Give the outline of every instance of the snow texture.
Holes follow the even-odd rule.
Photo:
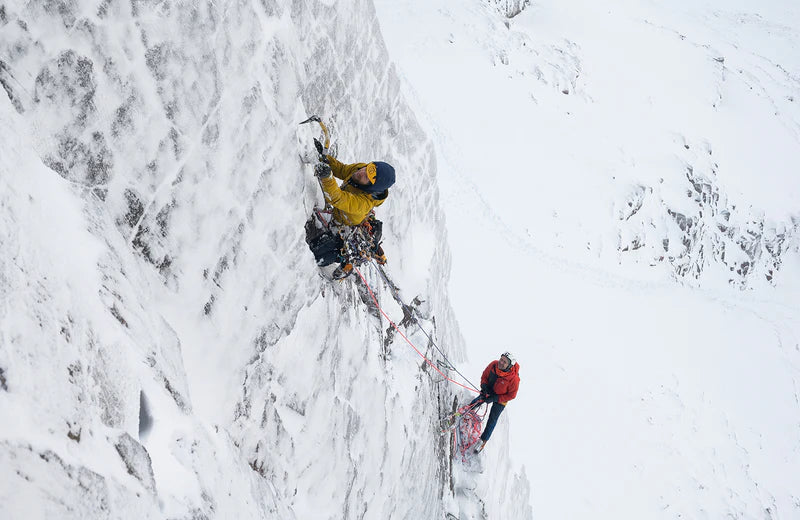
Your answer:
[[[0,518],[348,518],[501,519],[570,518],[796,518],[800,513],[800,202],[796,165],[800,150],[800,10],[789,0],[639,2],[447,0],[57,1],[0,4],[0,469]],[[514,351],[521,366],[520,394],[508,406],[484,452],[461,464],[438,421],[475,395],[442,379],[390,326],[357,276],[335,285],[322,279],[305,242],[304,223],[322,197],[312,173],[318,126],[297,124],[314,113],[330,124],[336,156],[346,162],[384,160],[395,166],[399,180],[380,209],[390,275],[421,315],[420,323],[459,371],[474,379],[502,350]],[[398,305],[373,266],[361,270],[386,315],[449,376],[463,382]]]
[[[449,256],[437,185],[435,151],[400,92],[400,82],[383,43],[371,1],[151,2],[131,1],[10,3],[0,7],[0,76],[5,94],[0,97],[0,234],[4,250],[0,272],[0,418],[0,518],[440,518],[460,514],[461,502],[478,500],[480,489],[466,499],[454,491],[448,443],[435,427],[454,399],[453,390],[386,327],[354,278],[336,286],[322,280],[304,239],[303,223],[322,198],[307,161],[317,128],[297,125],[310,114],[320,114],[329,124],[342,161],[387,160],[401,173],[388,203],[381,207],[391,271],[410,296],[423,293],[432,317],[424,323],[455,361],[463,360],[463,343],[447,295]],[[399,320],[403,315],[373,270],[363,271],[387,311]],[[405,332],[426,351],[432,347],[409,325]]]
[[[526,7],[530,6],[531,0],[489,0],[490,5],[493,5],[500,12],[508,18],[513,18],[522,12]]]
[[[757,4],[714,0],[663,2],[539,0],[508,21],[483,1],[456,5],[445,0],[376,0],[376,7],[390,54],[396,61],[407,97],[436,146],[439,180],[452,255],[450,296],[467,345],[466,373],[476,373],[505,349],[516,353],[522,380],[518,397],[508,406],[483,454],[484,473],[470,475],[480,488],[495,492],[493,477],[508,473],[499,461],[508,431],[512,468],[523,468],[530,482],[532,512],[539,518],[790,518],[800,517],[800,422],[800,313],[800,204],[796,160],[800,153],[800,54],[800,13],[795,2],[774,0]],[[485,502],[488,517],[500,517],[494,507],[505,502],[493,497]]]

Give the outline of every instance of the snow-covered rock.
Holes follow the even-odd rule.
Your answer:
[[[489,0],[489,3],[495,7],[504,15],[508,18],[512,18],[520,13],[531,4],[531,0]]]
[[[371,2],[266,1],[254,3],[53,2],[5,5],[0,12],[1,84],[0,229],[4,251],[0,273],[0,416],[4,425],[0,438],[0,516],[12,518],[438,518],[459,512],[465,500],[455,489],[447,440],[437,430],[439,414],[451,406],[455,392],[396,335],[389,341],[386,321],[374,316],[354,278],[334,287],[320,278],[304,239],[303,224],[321,195],[304,157],[317,130],[297,124],[312,113],[329,120],[340,160],[386,160],[398,168],[398,182],[381,210],[390,273],[409,295],[424,294],[432,317],[424,322],[455,362],[463,359],[462,340],[446,294],[450,260],[436,182],[436,162],[432,146],[401,95],[397,75],[384,46]],[[387,312],[399,320],[403,315],[373,270],[363,272]],[[424,348],[424,336],[409,325],[405,333]],[[527,491],[523,478],[510,471],[508,477]]]

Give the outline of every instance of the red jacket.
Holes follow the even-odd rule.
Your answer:
[[[515,363],[508,371],[504,372],[497,368],[498,362],[496,359],[490,363],[483,372],[481,378],[481,386],[486,385],[498,396],[498,402],[503,405],[516,397],[520,380],[519,375],[519,364]]]

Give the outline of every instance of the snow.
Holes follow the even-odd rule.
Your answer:
[[[757,7],[719,2],[536,2],[510,21],[497,16],[489,5],[406,1],[376,2],[386,43],[404,78],[404,88],[436,144],[442,197],[453,261],[449,292],[470,354],[464,371],[475,375],[504,349],[517,353],[522,381],[518,398],[509,404],[485,453],[486,468],[477,487],[502,488],[490,477],[507,471],[502,454],[510,448],[514,466],[523,466],[531,484],[531,510],[540,518],[791,517],[797,513],[798,415],[797,213],[800,203],[794,163],[800,147],[797,70],[798,10],[788,2],[768,2]]]
[[[799,195],[795,181],[800,131],[798,37],[800,10],[790,2],[616,2],[480,0],[457,5],[441,0],[268,0],[248,3],[35,3],[0,7],[0,244],[0,518],[553,518],[796,517],[800,442]],[[443,379],[388,324],[356,278],[333,284],[322,279],[304,240],[303,223],[322,198],[312,171],[314,126],[297,123],[316,113],[328,123],[340,161],[386,160],[395,166],[399,180],[377,215],[383,220],[387,271],[407,304],[419,297],[420,326],[472,382],[504,349],[517,353],[523,379],[518,398],[508,405],[485,451],[466,465],[454,460],[438,420],[474,394]],[[422,329],[402,322],[403,311],[372,265],[360,269],[385,313],[434,364],[442,359]],[[152,423],[139,423],[144,402]]]
[[[385,159],[406,173],[381,214],[392,272],[410,295],[423,294],[430,314],[449,318],[435,331],[454,358],[464,354],[447,295],[448,255],[437,192],[434,150],[401,94],[369,1],[328,3],[268,1],[257,3],[50,5],[8,6],[2,10],[2,141],[12,148],[2,159],[2,241],[15,255],[4,256],[0,407],[4,418],[21,417],[1,434],[0,516],[80,518],[135,516],[145,518],[430,518],[458,512],[446,442],[432,426],[452,401],[452,391],[429,373],[416,353],[392,338],[353,279],[337,285],[322,280],[304,239],[303,224],[321,197],[307,160],[315,129],[297,124],[311,114],[321,114],[329,124],[341,160]],[[372,269],[363,272],[387,312],[399,321],[403,314]]]

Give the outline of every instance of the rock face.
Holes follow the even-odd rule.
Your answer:
[[[431,426],[455,395],[385,333],[386,324],[368,312],[352,282],[332,288],[320,280],[303,238],[303,223],[320,196],[303,156],[315,132],[296,123],[315,113],[328,119],[342,161],[387,160],[401,173],[390,201],[381,208],[389,257],[401,258],[413,225],[444,233],[435,184],[436,166],[432,147],[400,94],[400,83],[384,47],[371,2],[264,1],[247,4],[136,2],[44,2],[0,8],[0,141],[0,235],[6,253],[0,257],[0,416],[7,425],[0,434],[0,516],[4,518],[439,518],[457,510],[445,441]],[[440,240],[424,285],[442,344],[459,356],[462,343],[447,300],[448,251]],[[373,271],[364,274],[390,312],[395,311]],[[508,471],[515,490],[527,490],[527,481]]]
[[[498,11],[508,18],[513,18],[519,14],[527,7],[531,4],[531,0],[488,0],[491,5],[498,9]]]
[[[784,257],[795,257],[800,248],[800,217],[789,215],[786,219],[775,222],[747,207],[742,208],[730,202],[717,179],[717,166],[713,159],[712,150],[698,144],[696,148],[706,148],[703,153],[686,155],[684,191],[664,190],[661,185],[648,186],[640,185],[632,186],[625,198],[618,203],[616,209],[620,232],[618,250],[624,255],[636,254],[640,260],[654,264],[662,263],[671,267],[676,280],[691,285],[726,283],[741,289],[767,284],[775,286],[779,281]],[[686,144],[685,150],[693,148]]]

